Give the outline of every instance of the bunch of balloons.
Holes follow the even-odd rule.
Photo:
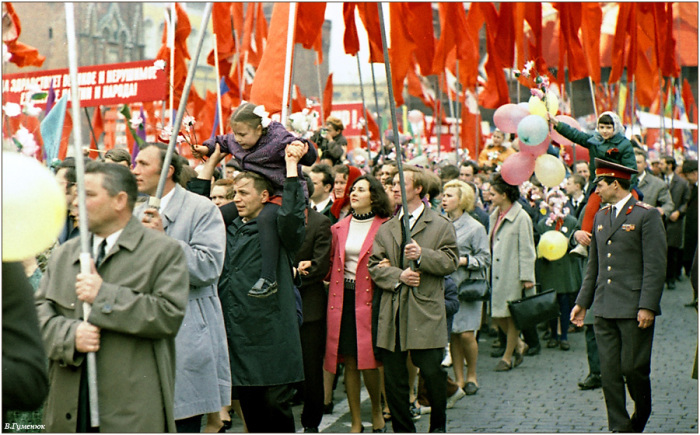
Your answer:
[[[513,154],[506,159],[501,168],[501,173],[505,181],[512,185],[518,185],[528,180],[534,172],[538,180],[546,187],[558,186],[565,178],[565,169],[563,163],[557,158],[546,153],[552,140],[561,145],[570,145],[572,142],[562,136],[554,130],[550,131],[547,119],[547,113],[554,117],[558,110],[559,101],[557,95],[548,90],[543,99],[533,95],[527,103],[511,104],[505,104],[498,108],[494,114],[494,122],[497,128],[506,133],[517,133],[520,146],[520,151]],[[581,127],[575,119],[565,115],[557,115],[556,119],[578,129]]]

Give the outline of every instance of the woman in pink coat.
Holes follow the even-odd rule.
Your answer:
[[[327,332],[325,369],[334,374],[339,360],[344,361],[346,390],[352,420],[351,431],[357,433],[363,431],[360,407],[360,370],[363,375],[365,384],[372,403],[372,427],[374,432],[386,432],[379,395],[380,381],[372,343],[372,309],[373,287],[368,270],[368,261],[372,251],[372,242],[378,229],[391,215],[390,203],[381,183],[368,174],[355,179],[350,190],[351,214],[332,226],[331,268],[327,277],[330,283],[327,312]]]

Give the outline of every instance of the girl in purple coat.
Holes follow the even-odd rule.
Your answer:
[[[262,255],[269,261],[263,262],[260,279],[255,283],[248,294],[255,297],[265,297],[277,292],[276,272],[279,254],[276,220],[277,212],[281,203],[281,196],[286,178],[285,147],[293,143],[299,145],[308,144],[308,151],[300,161],[299,172],[302,164],[309,166],[316,162],[317,154],[315,147],[308,140],[299,138],[287,131],[281,123],[269,120],[263,106],[257,106],[251,103],[244,103],[235,110],[230,119],[231,134],[217,136],[193,147],[195,155],[211,155],[218,144],[222,153],[230,153],[239,163],[243,171],[252,171],[264,176],[270,180],[272,187],[270,202],[266,204],[257,219]],[[306,195],[305,181],[301,179],[304,189]]]

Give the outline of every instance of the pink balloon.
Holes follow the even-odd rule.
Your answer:
[[[544,141],[537,145],[528,145],[521,142],[520,151],[524,153],[529,154],[536,157],[545,153],[548,149],[551,143],[551,139],[549,133]]]
[[[534,172],[536,156],[521,152],[516,152],[505,159],[505,160],[501,167],[501,174],[504,180],[509,184],[517,186],[528,180]]]
[[[560,122],[562,122],[572,127],[580,130],[581,128],[580,124],[576,120],[569,116],[565,115],[557,115],[555,118]],[[551,139],[555,142],[561,145],[571,145],[573,142],[563,136],[553,129],[551,129]]]
[[[516,133],[518,125],[522,119],[529,115],[529,111],[521,106],[510,103],[501,106],[494,112],[494,122],[497,128],[506,133]]]

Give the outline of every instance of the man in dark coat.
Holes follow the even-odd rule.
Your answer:
[[[668,251],[668,256],[666,282],[667,287],[670,291],[675,288],[675,282],[680,278],[682,266],[684,217],[687,209],[691,192],[689,184],[685,179],[675,173],[677,165],[675,159],[671,156],[663,156],[660,162],[660,168],[661,174],[669,188],[670,194],[673,200],[674,208],[665,221],[666,227]]]
[[[304,240],[305,200],[303,189],[298,177],[297,164],[308,146],[288,145],[286,153],[287,178],[283,188],[283,201],[277,215],[279,246],[279,260],[277,269],[278,291],[267,298],[251,297],[247,292],[259,277],[262,261],[259,231],[256,218],[269,198],[273,187],[267,178],[252,172],[240,173],[234,181],[234,202],[240,215],[227,226],[227,243],[224,267],[219,284],[219,289],[226,327],[234,395],[238,396],[249,432],[295,432],[295,426],[290,401],[292,393],[291,385],[304,380],[303,366],[292,271],[294,256]]]
[[[684,242],[682,263],[685,270],[685,274],[690,278],[694,255],[696,254],[698,243],[698,160],[688,160],[683,163],[681,171],[684,176],[690,185],[691,191],[686,211],[685,219]],[[692,307],[697,305],[697,293],[694,288],[693,301],[686,305]]]
[[[321,163],[319,163],[312,166],[309,175],[314,185],[313,191],[313,195],[309,194],[311,208],[330,219],[331,224],[335,223],[337,220],[330,211],[334,200],[330,197],[334,187],[335,181],[333,170],[331,166]],[[308,192],[311,192],[310,187]]]
[[[608,415],[609,429],[614,432],[642,432],[651,413],[651,386],[649,377],[655,317],[661,314],[660,301],[663,289],[666,266],[666,241],[662,218],[657,209],[634,199],[630,192],[630,181],[633,171],[621,165],[596,159],[597,191],[604,203],[610,204],[599,211],[595,216],[589,259],[583,283],[571,315],[572,323],[582,327],[587,309],[594,303],[595,333],[599,351],[603,389]],[[636,407],[631,419],[626,408],[625,384]]]
[[[309,206],[305,240],[296,255],[295,262],[301,285],[299,289],[302,300],[303,322],[300,331],[305,380],[302,389],[302,396],[304,404],[301,419],[305,431],[317,431],[323,416],[324,395],[323,384],[323,362],[325,351],[327,295],[327,290],[323,282],[330,266],[331,244],[332,235],[330,228],[331,224],[329,219]],[[317,184],[312,181],[312,177],[306,176],[310,199],[314,197]]]

